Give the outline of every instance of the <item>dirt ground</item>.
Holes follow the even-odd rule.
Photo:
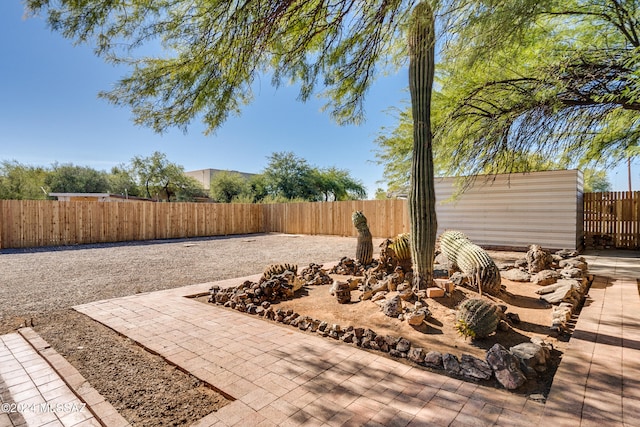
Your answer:
[[[404,321],[384,315],[379,306],[370,300],[360,301],[361,292],[357,290],[351,291],[351,304],[339,304],[334,296],[329,293],[331,285],[305,286],[296,294],[295,298],[271,305],[275,308],[290,309],[299,314],[332,324],[339,324],[343,329],[349,326],[369,328],[380,334],[406,338],[412,342],[412,346],[421,347],[427,352],[432,350],[444,353],[451,353],[459,357],[463,354],[470,354],[484,360],[486,351],[498,342],[508,348],[530,340],[534,336],[542,339],[553,347],[553,363],[559,363],[559,357],[566,345],[566,337],[551,334],[552,306],[542,301],[534,291],[540,287],[531,283],[520,283],[503,279],[502,283],[507,289],[496,296],[483,295],[496,303],[507,307],[506,313],[517,313],[521,321],[511,327],[508,331],[498,331],[493,335],[481,340],[473,340],[462,337],[455,329],[455,309],[462,300],[478,297],[478,292],[462,287],[457,287],[451,296],[428,299],[427,303],[431,314],[420,327],[414,327]],[[554,365],[547,374],[536,380],[531,380],[517,392],[527,394],[547,394],[556,369]],[[515,260],[524,257],[524,252],[489,251],[492,257],[497,264],[512,264]],[[352,277],[332,274],[332,278],[343,281]],[[199,301],[204,303],[208,302],[208,297],[199,297]]]
[[[270,264],[284,262],[305,266],[312,262],[327,262],[341,256],[354,256],[356,239],[347,237],[258,234],[198,239],[158,241],[9,250],[0,250],[0,334],[12,332],[24,325],[30,325],[63,356],[134,426],[164,426],[187,425],[227,403],[222,396],[205,387],[196,380],[111,330],[75,311],[71,307],[93,301],[261,273]]]
[[[0,333],[11,332],[25,324],[30,325],[75,367],[134,426],[167,426],[188,424],[225,404],[226,400],[190,376],[178,370],[109,329],[74,311],[71,307],[93,301],[261,273],[267,265],[274,263],[294,263],[303,268],[310,263],[337,262],[342,256],[355,256],[356,239],[347,237],[260,234],[213,238],[79,246],[75,247],[0,251]],[[472,342],[459,338],[448,322],[452,310],[466,291],[457,291],[453,298],[429,301],[433,320],[418,330],[384,316],[371,301],[339,306],[324,286],[307,290],[309,295],[282,304],[295,304],[296,311],[329,321],[326,315],[330,313],[335,322],[345,326],[358,318],[358,326],[368,327],[379,332],[405,336],[431,350],[443,349],[455,354],[468,353],[480,355],[495,341]],[[502,342],[525,342],[531,335],[546,336],[550,322],[550,311],[537,305],[537,300],[526,285],[506,283],[509,293],[499,302],[507,305],[509,311],[518,313],[523,322],[505,336],[496,337]],[[513,260],[522,254],[491,252],[497,262]],[[381,239],[373,241],[376,248]]]

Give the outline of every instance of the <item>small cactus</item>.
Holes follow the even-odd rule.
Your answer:
[[[410,242],[410,238],[409,233],[402,233],[404,234],[399,234],[389,246],[394,252],[399,262],[410,261],[411,259]]]
[[[352,215],[352,220],[355,227],[358,231],[356,254],[356,259],[364,266],[371,264],[373,260],[373,249],[372,236],[368,227],[366,218],[361,211],[355,211]]]
[[[297,265],[293,265],[284,263],[286,264],[273,264],[267,267],[263,272],[262,281],[269,280],[274,276],[282,274],[287,271],[293,272],[294,277],[297,273]]]
[[[478,339],[486,337],[495,332],[500,319],[500,310],[497,305],[487,300],[478,298],[463,301],[458,308],[455,327],[461,335],[474,339]]]

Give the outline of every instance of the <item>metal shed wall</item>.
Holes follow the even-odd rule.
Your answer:
[[[575,170],[563,170],[502,175],[487,177],[478,177],[469,188],[460,195],[455,197],[458,188],[455,178],[438,178],[435,183],[437,200],[438,234],[448,229],[456,229],[462,231],[476,244],[487,247],[505,247],[524,248],[532,244],[538,244],[547,249],[557,249],[564,248],[575,249],[581,246],[583,238],[583,181],[582,172]]]

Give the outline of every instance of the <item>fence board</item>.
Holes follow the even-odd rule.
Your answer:
[[[585,246],[590,248],[611,247],[627,249],[640,249],[640,192],[604,192],[602,193],[584,193],[584,222]]]
[[[225,204],[117,202],[111,203],[84,201],[69,202],[0,200],[0,248],[13,248],[161,239],[269,232],[355,236],[357,232],[351,221],[352,211],[361,210],[368,219],[371,232],[374,237],[391,237],[409,230],[408,206],[406,200],[384,200],[275,204]],[[640,248],[640,192],[612,192],[608,193],[585,193],[582,201],[584,210],[583,229],[586,247],[610,247],[634,249]],[[545,225],[531,220],[526,228],[540,239],[552,239]],[[503,223],[497,226],[484,224],[484,233],[513,232],[519,227]],[[473,218],[457,211],[456,218],[463,223],[470,222]],[[535,216],[541,215],[534,209],[530,213]],[[565,224],[570,230],[571,224]]]

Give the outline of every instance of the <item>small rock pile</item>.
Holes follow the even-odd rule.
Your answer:
[[[246,281],[239,286],[227,288],[221,288],[217,285],[212,286],[209,291],[210,296],[208,302],[213,303],[252,314],[256,314],[270,307],[270,304],[293,298],[295,291],[299,290],[303,285],[320,285],[331,283],[332,279],[320,265],[311,263],[307,268],[302,270],[299,276],[295,275],[298,267],[285,265],[288,269],[279,274],[273,274],[274,266],[268,267],[258,282]]]
[[[506,279],[519,282],[530,282],[541,286],[536,292],[541,300],[554,306],[552,312],[551,330],[558,332],[564,332],[568,330],[568,322],[573,314],[578,310],[593,279],[593,275],[588,274],[588,266],[583,257],[578,256],[577,251],[564,249],[553,254],[549,254],[537,245],[531,245],[526,257],[518,260],[511,266],[503,266],[501,276]]]
[[[345,275],[358,276],[363,276],[366,269],[360,262],[351,258],[347,257],[343,257],[336,266],[333,267],[330,272],[333,274]]]

